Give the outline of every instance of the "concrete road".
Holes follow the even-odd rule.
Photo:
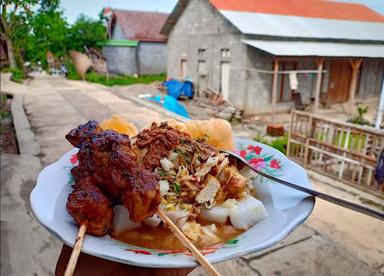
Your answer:
[[[164,121],[168,116],[128,100],[120,98],[106,91],[103,87],[79,81],[70,81],[59,78],[45,77],[37,77],[27,86],[1,86],[5,91],[24,94],[24,108],[41,149],[38,157],[22,155],[2,155],[1,163],[1,275],[53,275],[56,260],[61,246],[60,242],[39,225],[29,211],[28,194],[34,185],[36,177],[41,168],[53,162],[72,147],[64,139],[65,134],[73,127],[90,119],[101,120],[110,117],[113,113],[117,113],[133,122],[139,127],[143,127],[154,121]],[[267,250],[216,265],[219,271],[224,275],[381,275],[384,271],[384,223],[374,219],[332,205],[318,200],[313,213],[309,219],[281,242]],[[344,184],[334,183],[330,185],[315,180],[316,188],[321,191],[329,192],[337,196],[361,203],[360,199],[344,185],[342,189],[335,187]],[[202,268],[197,268],[190,275],[204,275]],[[378,203],[384,205],[382,200],[375,198]],[[360,193],[360,198],[370,196]]]

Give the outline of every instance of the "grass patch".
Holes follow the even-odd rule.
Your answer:
[[[145,75],[137,77],[120,75],[113,75],[108,78],[104,75],[99,74],[94,72],[87,73],[85,78],[87,82],[98,83],[107,86],[121,85],[144,84],[149,84],[155,81],[159,81],[161,82],[165,80],[165,73],[160,74],[156,75]],[[72,64],[68,66],[68,74],[67,78],[73,80],[80,80],[81,78],[77,72]]]
[[[13,68],[11,68],[10,71],[12,75],[11,76],[11,80],[18,83],[22,83],[25,78],[25,75],[23,71],[15,67]]]
[[[108,79],[106,76],[97,74],[98,73],[90,72],[92,73],[87,73],[86,78],[86,80],[90,82],[102,84],[107,86],[122,85],[142,84],[149,84],[155,81],[161,81],[161,82],[165,80],[165,75],[164,73],[156,75],[145,75],[137,77],[138,78],[131,76],[124,76],[120,75],[110,76]]]
[[[282,137],[274,138],[273,140],[269,141],[265,139],[265,137],[259,134],[257,134],[253,139],[253,140],[270,146],[276,149],[284,154],[286,154],[287,149],[288,137],[287,135],[286,135]]]

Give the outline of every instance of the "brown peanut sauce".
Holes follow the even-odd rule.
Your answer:
[[[149,226],[143,225],[142,226],[133,230],[126,231],[118,234],[118,235],[111,234],[112,238],[128,244],[146,248],[164,250],[182,250],[186,248],[182,244],[173,234],[167,227],[161,226],[153,228]],[[234,238],[244,231],[235,230],[232,226],[228,225],[216,225],[217,229],[218,230],[216,234],[220,240],[218,243],[224,243]],[[204,243],[204,241],[191,241],[199,248],[212,245],[216,243],[210,244]]]

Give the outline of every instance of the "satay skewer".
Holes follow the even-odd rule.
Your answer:
[[[204,269],[211,275],[220,276],[220,273],[215,269],[195,246],[183,233],[173,222],[160,208],[157,208],[156,211],[157,214],[164,223],[167,224],[172,233],[176,236],[183,245],[189,250]]]
[[[79,229],[75,243],[66,269],[64,276],[72,276],[74,272],[77,262],[79,255],[81,251],[85,233],[86,233],[86,228],[87,228],[86,224],[81,224],[81,225]]]

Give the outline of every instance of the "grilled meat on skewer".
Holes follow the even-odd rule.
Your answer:
[[[73,208],[73,202],[78,203],[74,199],[81,198],[80,203],[90,207],[90,198],[86,196],[90,193],[103,197],[110,202],[121,201],[129,211],[132,221],[140,221],[148,217],[153,215],[153,211],[160,203],[160,197],[158,180],[158,175],[145,169],[144,165],[137,162],[137,158],[135,153],[132,149],[130,140],[128,136],[110,130],[94,133],[95,128],[84,126],[95,126],[94,122],[91,121],[86,124],[79,127],[73,130],[66,136],[69,141],[80,141],[74,144],[79,146],[79,150],[78,155],[79,165],[72,169],[71,172],[75,180],[75,190],[68,198],[67,209],[74,218],[76,222],[81,223],[82,218],[91,218],[87,208]],[[86,232],[93,234],[103,232],[100,230],[94,231],[94,229]],[[95,223],[99,225],[98,217],[96,213]],[[96,189],[88,188],[92,185]],[[91,133],[86,133],[88,129]],[[79,134],[77,138],[75,134]]]
[[[102,131],[102,130],[97,121],[93,120],[92,120],[82,125],[80,125],[76,128],[72,129],[65,137],[72,145],[78,148],[80,148],[83,143],[94,136],[96,134]]]
[[[68,196],[68,200],[66,206],[68,211],[74,219],[79,225],[86,224],[87,228],[87,233],[97,236],[105,235],[112,226],[113,214],[113,208],[108,198],[103,195],[99,188],[93,185],[85,185],[76,189]]]

